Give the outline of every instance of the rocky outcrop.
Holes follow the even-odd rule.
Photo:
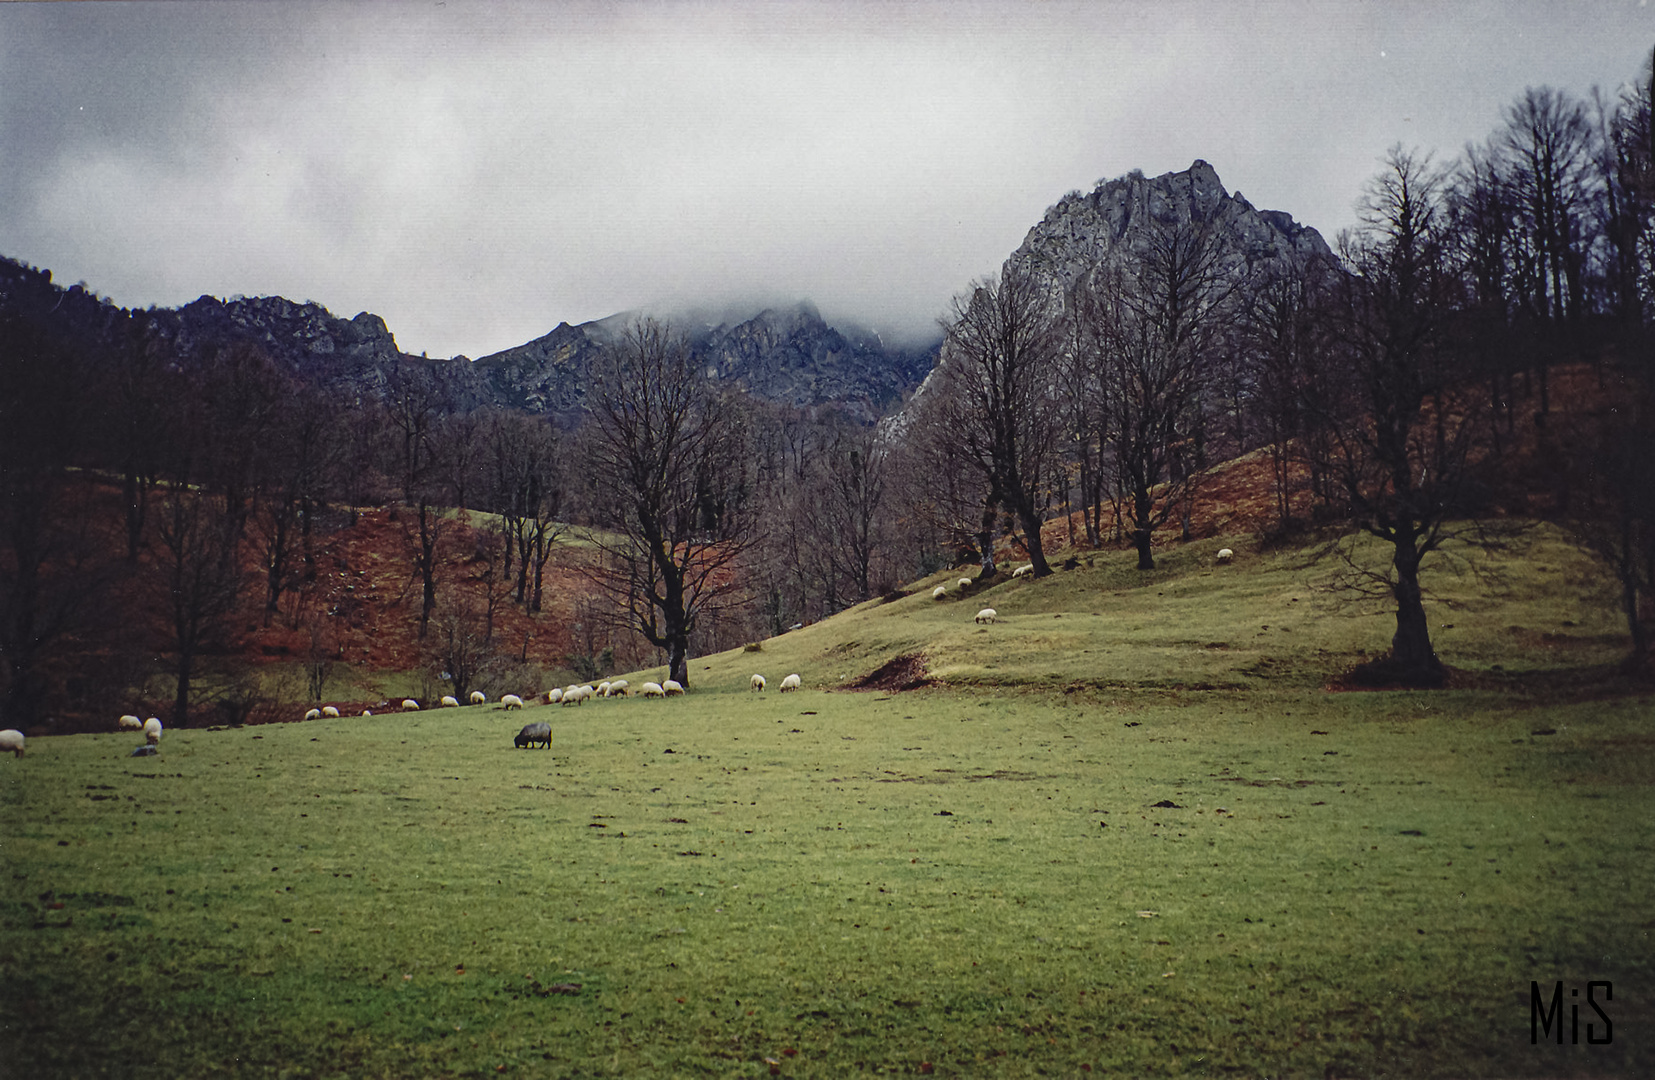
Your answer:
[[[684,327],[693,356],[707,378],[745,391],[762,400],[800,408],[836,407],[869,424],[892,408],[925,377],[935,359],[935,345],[913,348],[888,347],[874,335],[852,329],[848,334],[827,324],[809,301],[787,308],[771,308],[739,321]],[[540,339],[475,361],[498,399],[508,404],[572,421],[580,414],[593,360],[601,346],[614,339],[634,316],[625,314],[575,326],[564,323]]]
[[[1297,268],[1313,265],[1333,266],[1334,257],[1321,234],[1280,211],[1258,211],[1239,193],[1227,193],[1210,163],[1197,159],[1188,170],[1147,178],[1139,171],[1098,184],[1090,194],[1075,192],[1058,201],[1030,231],[1011,258],[1051,278],[1054,284],[1067,289],[1093,268],[1140,259],[1156,230],[1198,222],[1207,223],[1221,236],[1229,268],[1238,273],[1270,267]]]

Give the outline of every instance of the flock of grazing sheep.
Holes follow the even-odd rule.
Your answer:
[[[646,681],[634,692],[628,680],[616,679],[596,684],[578,684],[546,691],[536,698],[546,704],[579,705],[590,699],[639,696],[645,698],[661,698],[683,695],[684,687],[671,678],[659,683]],[[119,730],[142,730],[147,742],[133,751],[134,756],[156,753],[164,729],[161,721],[154,717],[144,720],[128,713],[117,720]],[[539,721],[524,726],[514,741],[516,747],[551,746],[550,723]],[[19,729],[0,730],[0,753],[11,752],[20,757],[24,754],[25,736]],[[337,707],[330,705],[308,710],[303,719],[338,718],[341,714]],[[515,693],[500,697],[500,704],[506,710],[524,708],[524,699]],[[782,693],[802,687],[801,675],[793,673],[783,678],[779,688]],[[981,624],[997,622],[998,614],[994,608],[986,607],[976,613],[975,622]],[[960,577],[956,582],[957,594],[964,596],[977,584],[969,577]],[[751,691],[764,691],[769,683],[764,675],[756,673],[750,679]],[[422,707],[417,699],[407,698],[400,702],[400,711],[418,711]],[[1215,553],[1215,562],[1228,563],[1234,559],[1233,549],[1224,548]],[[931,592],[932,599],[942,601],[951,595],[946,585],[938,585]],[[487,704],[487,694],[474,690],[468,697],[469,705]],[[1012,573],[1013,579],[1032,574],[1032,563],[1015,568]],[[459,707],[460,703],[455,696],[440,697],[440,707]],[[363,710],[361,716],[372,716],[371,710]]]

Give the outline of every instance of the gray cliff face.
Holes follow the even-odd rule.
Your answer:
[[[921,381],[935,359],[935,348],[888,348],[868,334],[850,338],[824,321],[811,303],[803,302],[791,308],[769,308],[741,322],[689,327],[687,335],[693,358],[708,379],[746,391],[762,400],[799,408],[837,407],[866,424],[887,412]],[[566,323],[541,339],[478,360],[476,364],[500,399],[511,405],[572,420],[579,416],[597,352],[624,330],[632,315],[620,315],[574,327]]]
[[[1147,178],[1138,172],[1099,184],[1090,194],[1072,193],[1050,208],[1041,222],[1032,228],[1010,260],[1028,265],[1066,290],[1092,268],[1125,263],[1142,254],[1154,229],[1200,221],[1209,223],[1222,235],[1227,259],[1236,272],[1270,266],[1300,268],[1313,264],[1334,265],[1333,254],[1320,234],[1279,211],[1258,211],[1240,195],[1226,192],[1211,164],[1197,159],[1188,170]]]
[[[432,376],[455,411],[487,405],[510,407],[550,416],[564,426],[577,424],[583,415],[593,362],[603,346],[616,340],[635,316],[627,312],[577,326],[563,323],[539,339],[474,361],[461,357],[441,361],[402,353],[382,319],[366,311],[346,321],[314,303],[297,303],[281,297],[219,299],[204,297],[166,315],[175,322],[178,342],[187,352],[234,340],[253,342],[299,380],[340,396],[384,395],[397,365],[418,365]],[[860,422],[871,423],[902,401],[931,368],[936,348],[890,348],[868,333],[852,330],[851,337],[828,325],[812,305],[804,301],[794,307],[769,309],[739,322],[689,327],[691,351],[707,378],[746,391],[763,400],[799,408],[838,407]]]
[[[1067,293],[1086,275],[1098,269],[1119,268],[1129,274],[1141,263],[1157,231],[1198,222],[1209,223],[1217,237],[1223,263],[1230,274],[1296,273],[1333,274],[1339,262],[1317,230],[1299,224],[1286,212],[1257,210],[1238,193],[1227,193],[1211,164],[1197,159],[1188,170],[1147,178],[1139,171],[1098,184],[1090,194],[1073,192],[1051,207],[1007,260],[1046,278],[1058,293]],[[910,425],[914,407],[937,382],[928,374],[902,412],[883,420],[880,428],[887,438],[900,439]]]
[[[497,402],[494,392],[463,357],[452,360],[434,360],[402,353],[381,317],[365,311],[348,320],[337,317],[318,304],[294,302],[281,297],[234,298],[225,302],[205,295],[175,312],[178,342],[185,352],[209,348],[216,342],[245,341],[257,345],[279,365],[302,382],[320,388],[337,397],[384,396],[392,370],[399,364],[422,366],[432,375],[452,408],[463,410]]]

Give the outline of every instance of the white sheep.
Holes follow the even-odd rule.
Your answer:
[[[968,591],[973,585],[973,581],[971,578],[963,577],[958,579],[957,586],[962,591]]]
[[[562,690],[560,697],[561,705],[581,705],[587,696],[581,686],[571,685]]]
[[[947,595],[947,591],[944,586],[938,585],[932,591],[931,596],[933,600],[939,601],[945,599]]]
[[[779,688],[780,692],[786,692],[797,690],[801,687],[802,683],[801,677],[797,673],[793,673],[786,676],[782,681]]]
[[[755,673],[751,676],[750,683],[752,691],[762,691],[766,689],[767,681],[763,675]]]
[[[11,751],[17,757],[22,757],[24,753],[25,737],[23,733],[16,729],[8,729],[0,732],[0,753]]]
[[[1032,573],[1034,568],[1032,563],[1015,568],[1012,574],[1012,578],[1018,578]]]
[[[1228,548],[1222,548],[1217,552],[1215,557],[1217,562],[1222,563],[1228,563],[1233,559],[1234,553],[1232,549]]]
[[[652,681],[643,683],[640,690],[641,696],[646,698],[661,697],[665,697],[665,691],[661,685]]]
[[[120,717],[118,721],[118,728],[124,730],[128,729],[137,730],[141,730],[143,725],[142,719],[134,715],[128,714]]]
[[[310,708],[304,715],[303,720],[308,721],[320,719],[322,715],[321,710],[317,708]]]
[[[323,717],[328,718],[339,718],[341,714],[339,708],[331,706],[324,706],[321,711]]]
[[[979,624],[988,623],[994,623],[997,619],[997,611],[992,608],[984,608],[979,611],[975,617],[975,622]]]
[[[592,699],[596,694],[596,688],[591,684],[582,684],[580,688],[585,699]]]
[[[611,684],[609,681],[603,681],[596,687],[595,694],[599,697],[608,697]]]
[[[513,694],[506,694],[500,699],[504,710],[521,709],[525,706],[522,699],[519,695]]]
[[[420,708],[419,701],[410,698],[402,700],[401,705],[402,711],[418,711]]]
[[[459,707],[458,699],[451,695],[443,695],[440,700],[440,707]]]
[[[663,692],[664,696],[684,695],[684,687],[679,682],[669,679],[662,682]]]
[[[468,700],[471,705],[478,705],[486,703],[487,697],[485,693],[478,690],[474,690],[469,695]]]
[[[144,732],[146,736],[146,741],[150,744],[158,744],[162,735],[163,727],[162,722],[157,718],[151,717],[144,723]]]
[[[361,714],[362,717],[371,717],[373,714],[371,710],[365,710]]]
[[[611,680],[610,686],[609,695],[617,697],[625,697],[630,696],[630,684],[628,680],[624,679]]]
[[[565,691],[561,688],[554,688],[546,691],[544,695],[546,704],[556,704],[562,701]]]

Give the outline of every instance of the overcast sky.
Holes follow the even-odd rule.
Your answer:
[[[127,306],[178,305],[204,294],[286,295],[348,317],[365,308],[384,317],[405,351],[477,357],[533,339],[555,327],[646,305],[810,297],[828,317],[849,317],[893,335],[931,328],[955,292],[997,267],[1059,197],[1138,167],[1151,176],[1209,160],[1228,189],[1334,236],[1353,221],[1352,203],[1393,142],[1454,158],[1468,140],[1484,140],[1526,85],[1613,91],[1636,76],[1655,41],[1655,10],[1644,0],[1454,2],[814,3],[445,3],[0,3],[0,254],[41,266]]]

